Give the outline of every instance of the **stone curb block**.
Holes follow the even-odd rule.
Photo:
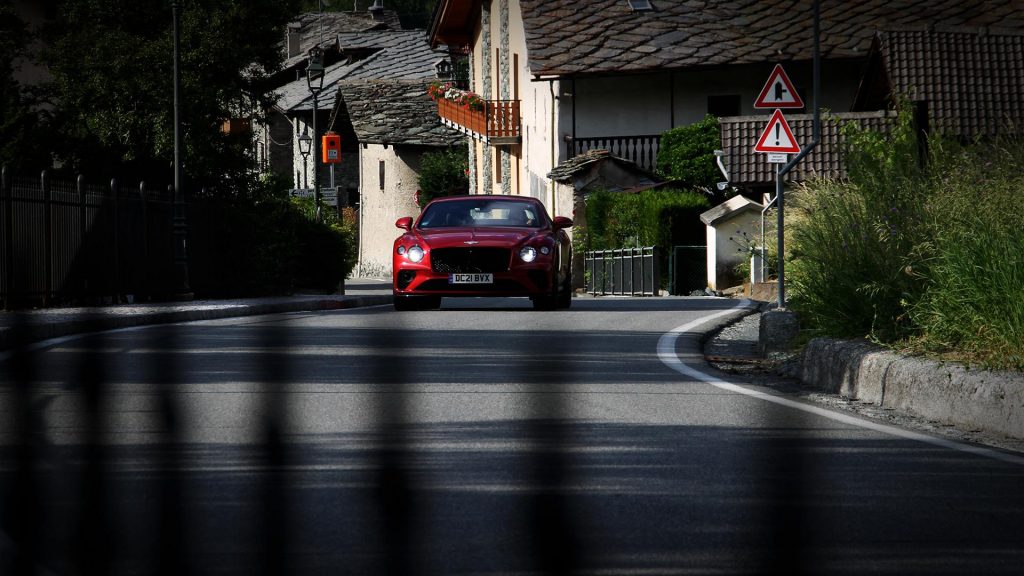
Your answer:
[[[0,351],[7,351],[19,346],[64,336],[140,326],[269,314],[324,310],[333,310],[390,304],[393,296],[389,295],[349,296],[338,298],[310,299],[246,305],[213,306],[162,312],[158,311],[136,314],[86,314],[69,321],[57,322],[30,322],[19,331],[12,329],[0,331]]]
[[[804,382],[823,391],[905,412],[945,424],[1018,438],[1024,438],[1024,373],[970,369],[962,365],[902,356],[862,341],[847,341],[819,338],[810,341],[805,347],[799,375]]]

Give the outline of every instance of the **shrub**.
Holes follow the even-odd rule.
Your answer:
[[[468,155],[466,149],[450,149],[445,151],[423,154],[418,178],[419,190],[417,197],[417,202],[421,208],[437,197],[468,193],[469,186],[468,177]]]
[[[721,175],[717,167],[714,152],[720,145],[720,132],[717,118],[708,114],[704,119],[691,125],[674,128],[663,133],[661,137],[656,164],[657,171],[667,178],[677,181],[682,187],[699,189],[709,193],[715,190],[714,183],[721,179]]]
[[[193,288],[198,295],[224,297],[284,294],[303,289],[333,292],[351,270],[355,261],[355,234],[351,227],[338,222],[328,214],[323,223],[316,223],[307,215],[313,212],[311,199],[271,198],[255,201],[244,199],[209,199],[197,206],[190,218],[194,218],[193,243],[190,249],[190,266],[193,272]]]

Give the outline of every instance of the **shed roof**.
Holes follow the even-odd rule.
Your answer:
[[[520,0],[526,35],[530,71],[535,75],[570,75],[624,73],[718,65],[811,59],[812,0],[654,0],[652,11],[632,11],[627,0]],[[862,58],[869,52],[875,30],[954,26],[978,28],[983,26],[993,31],[1024,29],[1024,3],[1014,0],[862,0],[858,2],[823,2],[821,9],[821,54],[824,59]],[[465,4],[463,0],[439,0],[444,4]],[[446,10],[436,11],[437,18],[445,18]]]
[[[882,31],[875,35],[871,63],[858,92],[854,109],[882,108],[892,93],[908,96],[913,101],[927,102],[929,127],[945,133],[969,138],[1024,131],[1024,37],[1021,33],[1001,34],[983,29],[966,31],[914,30]]]
[[[768,163],[766,155],[753,150],[769,119],[768,114],[720,118],[721,141],[725,155],[723,160],[729,173],[730,182],[739,186],[763,186],[773,184],[776,178],[777,165]],[[893,112],[877,111],[874,112],[823,114],[821,126],[821,139],[818,146],[812,151],[784,177],[786,181],[803,181],[813,177],[840,178],[846,175],[842,158],[842,141],[841,126],[852,122],[863,128],[879,131],[888,131],[895,116]],[[813,114],[793,114],[785,116],[798,144],[806,147],[813,139]]]
[[[762,205],[741,195],[738,195],[701,214],[700,218],[703,223],[708,226],[714,226],[744,212],[751,211],[760,211],[764,208]]]
[[[429,97],[427,91],[428,83],[421,80],[357,80],[338,83],[346,111],[360,143],[438,146],[450,146],[464,141],[464,136],[438,122],[435,103]]]

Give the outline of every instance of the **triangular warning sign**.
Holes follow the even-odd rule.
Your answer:
[[[768,80],[754,104],[754,108],[804,108],[804,103],[780,64],[776,64]]]
[[[768,153],[800,153],[800,148],[788,124],[783,115],[781,110],[776,110],[770,119],[767,126],[761,135],[754,149],[755,152]]]

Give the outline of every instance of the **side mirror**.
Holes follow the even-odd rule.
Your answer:
[[[412,225],[413,220],[412,217],[405,217],[398,219],[395,223],[396,227],[406,230],[410,230]]]
[[[553,227],[555,230],[559,230],[572,227],[573,225],[573,220],[567,217],[562,216],[558,216],[553,219]]]

